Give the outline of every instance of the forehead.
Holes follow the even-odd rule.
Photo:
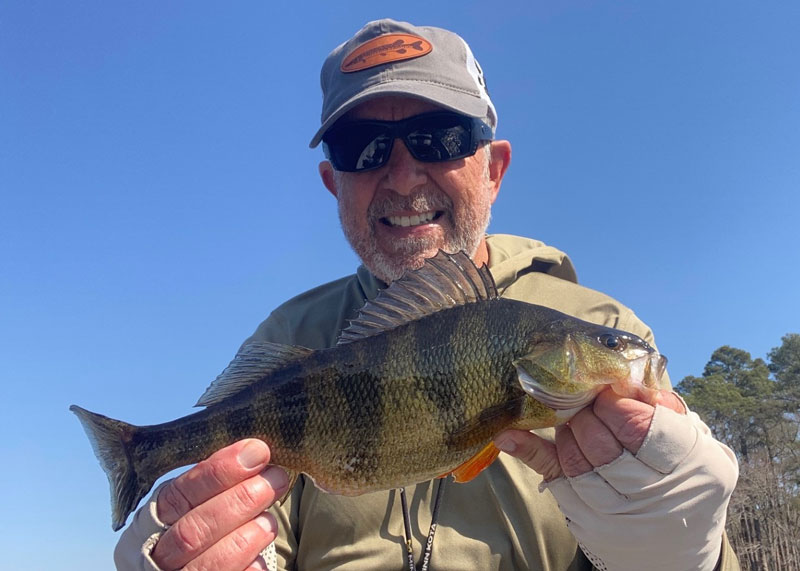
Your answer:
[[[398,96],[383,96],[363,102],[346,113],[343,118],[355,119],[398,120],[424,113],[443,109],[442,107],[420,99]]]

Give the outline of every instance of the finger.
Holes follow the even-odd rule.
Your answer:
[[[685,403],[682,398],[677,395],[674,391],[663,389],[659,391],[659,395],[657,400],[657,404],[671,409],[681,414],[687,414],[688,411]]]
[[[288,478],[284,470],[278,467],[270,467],[261,474],[250,478],[215,496],[192,510],[165,531],[153,550],[153,560],[163,568],[179,568],[198,557],[218,542],[230,534],[234,534],[228,541],[235,541],[239,536],[234,533],[238,529],[264,512],[285,490],[288,484]],[[242,550],[246,551],[243,545],[238,545]]]
[[[598,395],[592,407],[593,412],[610,431],[619,443],[634,454],[639,450],[649,430],[655,409],[654,407],[638,400],[622,397],[609,390],[605,390]]]
[[[593,466],[585,457],[572,432],[569,427],[565,426],[556,428],[556,437],[555,442],[559,463],[564,474],[569,477],[575,477],[593,470]]]
[[[245,439],[216,452],[209,457],[178,477],[160,491],[157,501],[157,512],[160,520],[169,526],[195,507],[234,485],[259,473],[266,466],[270,456],[269,448],[264,442],[254,439]]]
[[[261,552],[275,539],[277,531],[277,522],[271,514],[262,514],[231,532],[197,558],[186,565],[184,571],[214,570],[225,571],[239,571],[243,569],[259,569],[257,561]]]
[[[245,571],[271,571],[263,555],[259,555],[251,564]]]
[[[496,437],[495,444],[499,449],[520,460],[541,475],[545,481],[550,481],[563,475],[554,443],[544,439],[530,432],[519,430],[507,430]]]
[[[593,467],[602,466],[609,463],[621,455],[623,446],[603,421],[594,414],[592,407],[586,407],[573,417],[568,424],[574,438],[584,457]]]

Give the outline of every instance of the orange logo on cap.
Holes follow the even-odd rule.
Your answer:
[[[403,34],[388,34],[373,39],[359,46],[344,58],[340,67],[341,71],[347,73],[361,70],[387,63],[411,59],[425,55],[432,51],[432,45],[426,40],[418,36]]]

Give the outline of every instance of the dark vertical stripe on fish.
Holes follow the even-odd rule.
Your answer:
[[[275,392],[275,409],[278,419],[278,426],[283,444],[288,448],[294,450],[299,450],[302,445],[305,435],[308,416],[308,408],[307,379],[304,371],[299,363],[288,366],[283,372],[287,377],[296,379],[292,382],[280,383]]]
[[[234,441],[254,435],[257,417],[251,401],[244,405],[230,410],[225,419],[228,434],[234,437]]]
[[[349,468],[352,477],[358,477],[361,470],[368,470],[376,465],[378,450],[365,448],[364,443],[370,441],[376,444],[380,441],[375,438],[367,438],[367,435],[381,434],[384,419],[383,402],[383,385],[381,379],[367,371],[359,371],[356,375],[362,379],[358,382],[351,383],[345,382],[339,383],[347,408],[348,421],[352,429],[348,434],[348,448],[352,450],[362,450],[362,456],[355,465]],[[372,337],[369,344],[361,343],[351,345],[352,357],[366,363],[374,359],[378,362],[384,362],[392,358],[393,345],[387,337]],[[351,390],[356,386],[360,390]],[[349,386],[350,390],[345,389]]]
[[[223,447],[226,443],[232,441],[230,436],[231,434],[228,425],[228,418],[232,415],[232,411],[222,411],[220,413],[209,415],[206,428],[213,441],[215,448]]]
[[[418,377],[422,390],[426,397],[435,407],[445,434],[457,429],[455,422],[463,417],[465,412],[464,401],[460,393],[460,388],[457,383],[447,382],[451,374],[458,367],[457,358],[454,352],[459,323],[457,319],[452,319],[453,314],[449,313],[446,317],[438,320],[435,327],[421,327],[416,323],[412,324],[416,343],[415,354],[419,356],[427,354],[426,363],[418,362],[417,369],[430,371]]]
[[[140,431],[134,435],[134,446],[141,447],[151,450],[158,450],[164,447],[167,443],[166,438],[167,430],[161,429],[155,429],[148,431]]]

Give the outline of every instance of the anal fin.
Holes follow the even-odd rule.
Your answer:
[[[500,452],[493,442],[489,442],[483,449],[464,463],[455,469],[452,473],[456,482],[461,483],[467,482],[473,479],[482,471],[486,468],[496,459]]]

